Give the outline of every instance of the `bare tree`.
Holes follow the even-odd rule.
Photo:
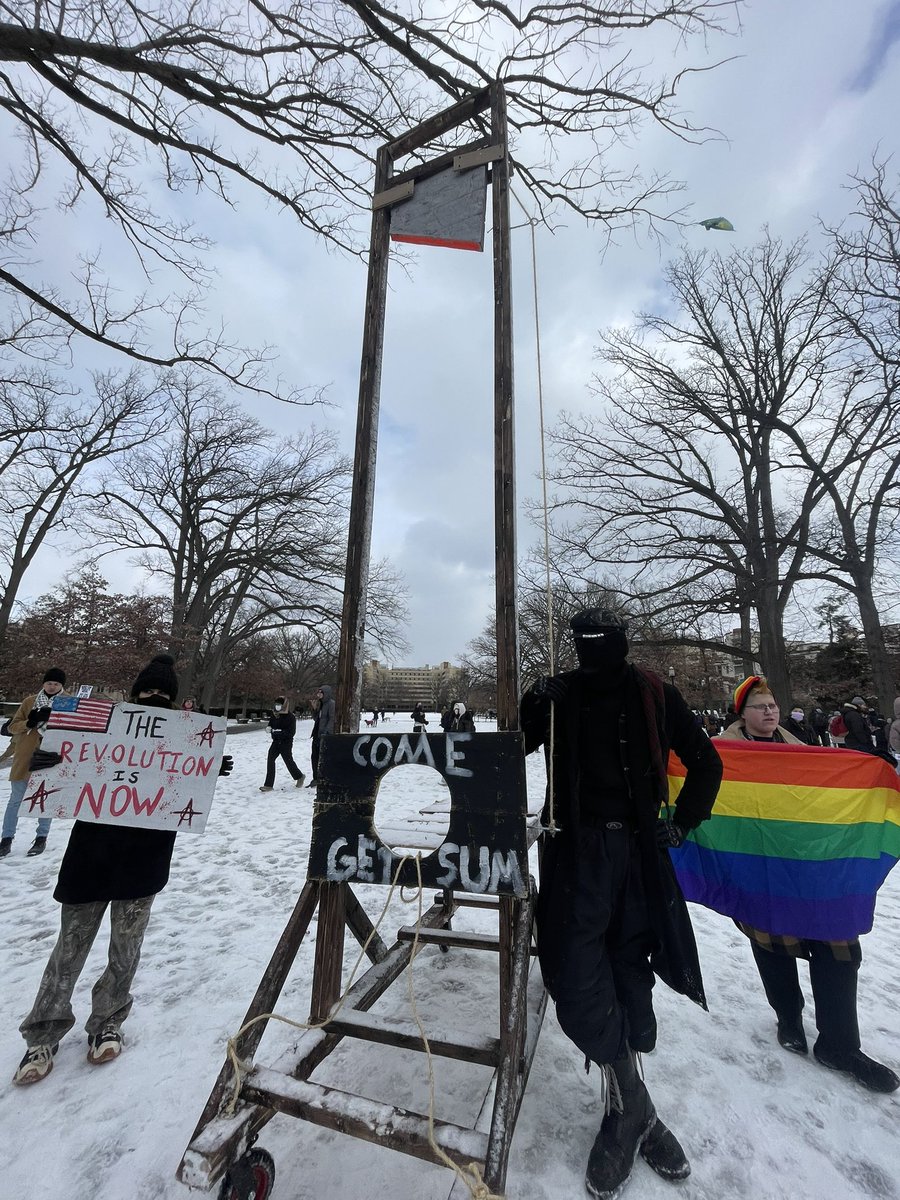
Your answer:
[[[830,419],[841,368],[832,346],[827,271],[808,271],[805,249],[769,238],[754,248],[722,257],[688,253],[666,271],[677,316],[642,315],[639,329],[606,334],[601,355],[618,373],[596,379],[596,391],[606,409],[601,416],[564,417],[554,437],[561,458],[556,481],[568,489],[558,506],[575,512],[575,519],[560,535],[594,568],[617,568],[616,587],[641,599],[648,615],[676,617],[683,626],[710,613],[733,612],[742,619],[744,656],[753,657],[749,614],[755,614],[759,629],[759,657],[779,696],[790,697],[783,614],[797,584],[805,577],[810,523],[823,491],[816,476],[797,474],[782,429],[800,429],[812,413]]]
[[[171,591],[173,614],[170,649],[180,657],[184,691],[191,692],[202,678],[213,679],[236,641],[261,635],[284,624],[311,625],[332,621],[340,606],[348,465],[337,453],[333,436],[315,430],[291,439],[278,438],[217,393],[207,378],[181,371],[163,380],[169,403],[169,432],[156,444],[123,459],[98,496],[94,509],[94,527],[110,548],[133,550],[147,573],[165,580]]]
[[[674,184],[613,163],[609,152],[646,119],[683,138],[699,135],[674,103],[685,67],[670,77],[647,78],[645,69],[632,64],[631,52],[645,33],[671,31],[677,53],[690,38],[729,25],[738,0],[614,0],[602,6],[533,7],[519,14],[496,0],[484,0],[473,13],[457,0],[400,10],[373,0],[327,0],[317,5],[215,4],[178,0],[159,8],[101,0],[91,5],[67,5],[61,0],[4,0],[0,6],[0,103],[7,148],[20,135],[0,199],[1,284],[13,303],[4,336],[32,345],[83,339],[156,366],[206,365],[236,384],[261,388],[265,352],[245,352],[222,334],[203,333],[198,311],[208,287],[209,242],[185,219],[183,202],[157,212],[149,198],[159,182],[170,192],[202,191],[231,204],[255,194],[285,209],[309,231],[349,250],[359,251],[352,214],[368,207],[374,148],[445,106],[501,78],[507,86],[511,127],[528,147],[516,169],[545,217],[562,207],[602,222],[630,222],[668,196]],[[112,251],[87,250],[71,277],[33,259],[43,226],[45,192],[56,190],[60,207],[78,220],[97,212],[119,239]],[[146,279],[146,291],[137,295],[117,267],[132,255]]]
[[[34,375],[15,381],[0,381],[0,561],[3,565],[0,601],[0,642],[4,641],[23,578],[50,534],[71,530],[77,535],[82,528],[85,493],[97,465],[146,443],[154,434],[160,409],[153,384],[146,385],[134,371],[124,376],[112,373],[94,375],[93,394],[68,397]]]

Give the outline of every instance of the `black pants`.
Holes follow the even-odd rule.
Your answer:
[[[268,751],[267,769],[264,787],[272,787],[275,779],[275,766],[277,759],[281,757],[293,779],[297,780],[302,777],[302,773],[294,761],[292,751],[292,741],[277,741],[273,740]]]
[[[648,959],[657,941],[649,920],[636,839],[627,828],[580,830],[578,846],[572,846],[557,860],[550,885],[551,893],[539,907],[538,939],[548,988],[554,1000],[561,1029],[591,1061],[603,1065],[622,1057],[629,1045],[638,1050],[651,1050],[655,1044],[656,1026],[652,1003],[653,973]]]
[[[312,737],[311,742],[311,769],[312,779],[316,779],[317,775],[320,740],[318,737]]]
[[[816,1043],[821,1049],[835,1054],[852,1053],[861,1048],[857,1016],[857,983],[859,962],[836,960],[828,943],[810,942],[810,980],[815,1006],[815,1020],[819,1036]],[[804,1004],[798,976],[797,961],[793,956],[781,955],[751,942],[753,954],[770,1005],[780,1019],[791,1021],[799,1020]]]

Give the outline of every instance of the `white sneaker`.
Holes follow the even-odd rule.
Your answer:
[[[11,1081],[16,1085],[29,1085],[42,1081],[53,1070],[53,1059],[58,1049],[59,1043],[52,1045],[43,1044],[30,1047],[21,1061]]]
[[[102,1065],[113,1060],[121,1054],[123,1047],[123,1037],[118,1026],[111,1023],[105,1026],[98,1035],[89,1035],[87,1061],[93,1065]]]

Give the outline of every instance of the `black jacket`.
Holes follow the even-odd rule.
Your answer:
[[[856,708],[852,706],[845,705],[842,711],[842,715],[847,728],[847,733],[844,740],[844,748],[860,751],[872,754],[876,752],[871,730],[868,722],[863,714]]]
[[[80,904],[101,901],[137,899],[157,894],[168,883],[171,859],[176,837],[175,831],[146,829],[76,821],[73,826],[62,862],[54,897],[59,903]]]
[[[679,692],[652,674],[628,664],[625,675],[623,715],[621,719],[623,766],[635,807],[643,880],[650,917],[659,943],[650,961],[656,974],[673,988],[706,1007],[701,971],[689,915],[668,854],[657,847],[656,826],[661,810],[668,808],[667,761],[671,748],[688,770],[672,818],[685,829],[693,829],[710,816],[721,779],[722,765],[719,755]],[[558,901],[556,881],[571,877],[571,859],[578,845],[579,725],[585,675],[576,670],[558,677],[568,689],[565,698],[555,702],[553,773],[555,816],[562,832],[547,840],[541,864],[541,886],[538,906],[544,928],[552,927],[552,912]],[[527,754],[543,744],[550,768],[550,700],[533,689],[522,698],[521,717]],[[543,975],[552,995],[555,971],[554,939],[540,938],[539,953]]]
[[[285,745],[293,741],[296,731],[296,718],[292,712],[271,713],[268,723],[272,739],[277,744]]]

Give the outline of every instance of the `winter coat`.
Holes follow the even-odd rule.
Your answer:
[[[655,836],[660,809],[668,807],[667,763],[670,747],[688,770],[675,807],[674,821],[685,829],[693,829],[710,816],[722,774],[722,764],[716,750],[679,692],[651,673],[628,664],[625,671],[623,708],[620,720],[622,764],[635,810],[637,839],[649,916],[658,942],[650,959],[653,971],[671,987],[706,1007],[698,955],[687,908],[668,853],[660,850]],[[562,888],[553,885],[572,877],[579,837],[580,721],[585,675],[578,670],[558,676],[567,689],[565,697],[555,702],[552,766],[554,810],[561,832],[546,841],[541,864],[541,884],[538,905],[542,928],[553,927]],[[550,765],[550,699],[533,688],[522,697],[521,720],[527,754],[543,744]],[[557,939],[540,938],[539,954],[542,971],[550,991],[559,968]]]
[[[896,755],[900,756],[900,697],[896,697],[893,704],[894,718],[889,728],[889,747]]]
[[[796,737],[802,744],[813,745],[817,743],[818,739],[812,727],[804,720],[798,721],[792,717],[788,717],[784,724],[784,729]]]
[[[15,739],[14,745],[13,762],[9,776],[10,782],[20,782],[28,779],[31,773],[30,764],[33,753],[39,746],[41,738],[38,729],[26,726],[27,718],[34,706],[38,693],[24,698],[10,722],[10,733]]]
[[[462,714],[458,717],[451,712],[452,719],[449,727],[449,731],[458,732],[475,732],[475,725],[474,720],[471,714],[468,710],[464,710]]]
[[[738,741],[755,740],[744,734],[744,719],[740,718],[728,727],[714,740],[734,740]],[[778,725],[774,733],[773,740],[788,744],[805,744],[785,727]]]
[[[842,713],[848,731],[844,739],[844,748],[870,753],[876,753],[871,729],[864,715],[853,705],[845,704]]]
[[[333,688],[329,685],[322,685],[319,690],[324,694],[315,716],[311,736],[318,739],[334,732],[335,714],[335,702],[333,698]]]
[[[105,824],[75,821],[62,862],[53,898],[62,904],[81,904],[99,901],[139,899],[157,894],[167,885],[176,831],[135,828]]]
[[[292,712],[271,713],[268,724],[273,742],[279,745],[286,745],[292,742],[296,732],[296,718]]]

